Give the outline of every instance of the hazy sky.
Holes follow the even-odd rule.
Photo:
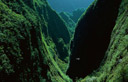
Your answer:
[[[86,8],[95,0],[48,0],[49,3],[51,7],[57,11],[66,11],[71,12],[71,11],[76,9],[79,8]]]

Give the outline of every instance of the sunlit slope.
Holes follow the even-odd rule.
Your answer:
[[[11,0],[12,1],[6,0],[0,0],[0,80],[3,82],[11,81],[16,82],[67,82],[71,82],[71,79],[65,75],[65,71],[67,70],[68,64],[69,58],[68,60],[69,52],[68,50],[69,46],[70,36],[66,26],[63,21],[56,13],[56,12],[51,9],[45,0],[17,0],[19,1]],[[59,22],[60,24],[57,23]],[[63,53],[62,55],[60,54]]]

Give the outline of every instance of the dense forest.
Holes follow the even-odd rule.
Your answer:
[[[79,3],[75,4],[75,0],[67,0],[69,1],[64,0],[60,1],[61,0],[56,0],[56,3],[52,2],[54,0],[49,0],[49,3],[45,0],[0,0],[0,81],[3,82],[10,82],[8,81],[15,82],[128,82],[128,0],[94,0],[93,2],[87,0],[79,1]],[[60,4],[59,9],[55,9],[57,3],[59,4],[60,2],[68,5],[63,5],[64,7]],[[86,9],[80,7],[89,4],[91,5]]]

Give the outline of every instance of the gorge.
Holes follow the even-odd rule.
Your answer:
[[[10,82],[8,81],[15,82],[128,82],[128,0],[94,0],[92,4],[88,7],[79,19],[77,18],[78,22],[74,21],[72,17],[67,13],[63,12],[59,13],[52,9],[46,0],[0,0],[0,81],[3,82]]]

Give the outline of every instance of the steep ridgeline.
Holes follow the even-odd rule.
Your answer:
[[[58,12],[63,12],[61,11],[67,12],[71,12],[76,9],[79,8],[87,8],[92,2],[93,1],[95,0],[47,0],[50,4],[52,8],[56,10]]]
[[[74,36],[75,30],[76,25],[80,17],[81,17],[85,10],[84,8],[79,8],[73,11],[71,12],[73,13],[64,12],[60,12],[59,14],[65,22],[65,23],[67,26],[69,30],[71,37]]]
[[[51,9],[45,0],[0,0],[0,81],[3,82],[9,82],[7,81],[16,82],[71,82],[70,78],[65,75],[66,70],[67,70],[69,58],[69,46],[70,36],[66,26],[62,19],[58,16],[56,12]]]
[[[71,36],[73,36],[75,31],[75,22],[71,19],[69,14],[65,12],[63,12],[59,13],[59,14],[65,22],[69,30]]]
[[[110,40],[110,36],[113,28],[114,28],[118,14],[119,7],[121,2],[121,0],[110,0],[112,1],[106,0],[95,0],[93,4],[89,7],[79,22],[76,28],[75,37],[74,35],[74,40],[72,41],[71,48],[72,51],[71,60],[70,66],[67,72],[68,75],[74,79],[77,77],[84,77],[89,74],[91,73],[99,67],[101,62],[103,59],[105,55],[105,53],[108,47]]]
[[[79,8],[73,11],[71,16],[69,17],[76,23],[77,23],[82,14],[85,12],[85,8]]]

